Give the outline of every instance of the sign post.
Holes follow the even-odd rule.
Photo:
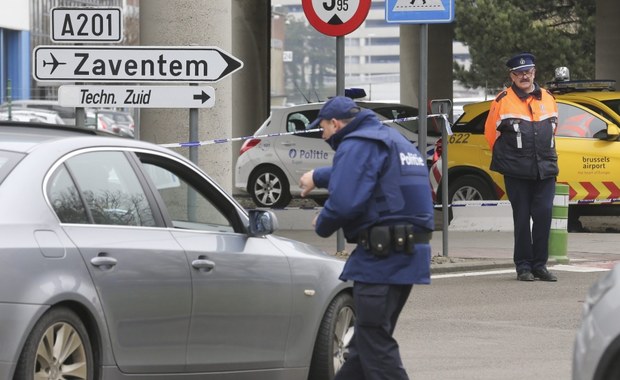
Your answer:
[[[403,23],[422,24],[420,28],[419,77],[418,108],[419,112],[418,147],[421,150],[426,150],[427,120],[427,90],[428,64],[427,60],[428,54],[428,23],[449,23],[454,21],[454,14],[455,0],[386,0],[385,4],[386,8],[386,21],[389,23]],[[444,242],[447,242],[448,232],[447,213],[443,219],[443,236]],[[447,152],[447,141],[443,139],[444,151]],[[445,243],[443,255],[447,257],[447,245]],[[447,184],[447,176],[443,178]],[[447,160],[442,163],[447,166]],[[448,212],[444,208],[443,213]]]
[[[354,31],[363,23],[367,16],[371,5],[371,0],[302,0],[302,4],[304,12],[309,22],[317,31],[330,36],[336,37],[336,65],[337,69],[336,82],[336,91],[337,95],[344,95],[344,35],[348,34]],[[344,235],[342,229],[339,229],[337,233],[337,252],[344,251]]]

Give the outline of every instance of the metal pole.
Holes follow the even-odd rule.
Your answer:
[[[419,113],[418,144],[418,148],[423,157],[427,158],[427,150],[426,143],[427,137],[427,88],[428,66],[427,58],[428,56],[428,24],[420,24],[420,53],[419,57],[420,59],[419,64],[420,68],[419,95],[419,105],[418,103]]]
[[[198,128],[198,118],[199,116],[197,108],[189,108],[189,140],[187,141],[195,142],[199,141]],[[196,221],[197,201],[197,196],[196,192],[192,189],[188,187],[188,217],[190,221]],[[198,166],[198,146],[189,146],[189,160]],[[190,86],[197,86],[197,83],[190,83]]]
[[[11,81],[9,78],[7,81],[7,93],[8,113],[8,120],[12,121],[12,92]]]
[[[451,210],[450,206],[448,206],[448,159],[448,140],[447,127],[445,124],[442,129],[442,152],[441,156],[442,164],[442,178],[441,183],[442,205],[442,255],[446,258],[448,255],[448,241],[449,219],[449,214]]]
[[[337,95],[343,96],[345,94],[344,85],[344,36],[336,36],[336,57],[337,75],[336,79],[337,89]],[[337,232],[337,252],[341,252],[344,250],[345,240],[343,230],[339,229]]]
[[[194,142],[199,141],[198,128],[198,108],[189,108],[189,141]],[[198,146],[189,146],[189,157],[190,161],[198,165]],[[191,83],[190,86],[197,86],[197,83]]]

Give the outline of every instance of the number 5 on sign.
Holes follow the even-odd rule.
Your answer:
[[[323,2],[323,6],[326,11],[332,11],[337,5],[336,11],[347,11],[348,9],[348,0],[331,0],[331,3],[326,2],[328,1]]]

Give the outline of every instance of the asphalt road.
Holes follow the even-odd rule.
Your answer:
[[[403,361],[411,379],[438,380],[470,380],[570,379],[573,343],[581,317],[582,304],[589,288],[604,272],[584,272],[555,271],[559,278],[557,284],[537,281],[530,283],[516,281],[514,271],[510,269],[504,273],[466,277],[458,273],[435,276],[429,286],[415,286],[397,326],[396,335],[400,345]],[[584,267],[571,266],[572,270]]]

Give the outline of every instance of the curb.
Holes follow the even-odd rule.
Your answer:
[[[442,263],[431,263],[431,274],[440,274],[460,272],[489,270],[514,268],[514,262],[509,259],[499,259],[477,258],[448,258],[446,259],[455,261]],[[441,255],[437,257],[443,258]]]

